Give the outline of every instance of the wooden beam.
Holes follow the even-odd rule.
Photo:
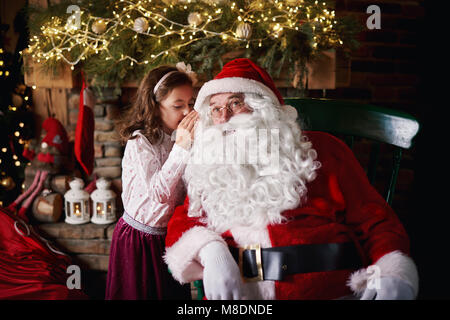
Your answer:
[[[36,129],[35,136],[39,138],[41,131],[42,122],[50,116],[54,117],[62,123],[65,128],[68,124],[68,116],[67,93],[66,89],[60,88],[42,88],[40,87],[33,90],[33,111],[35,114],[35,125]]]

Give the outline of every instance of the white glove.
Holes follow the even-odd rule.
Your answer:
[[[203,282],[206,298],[210,300],[240,300],[242,297],[242,282],[239,268],[227,246],[217,240],[209,243],[199,251],[200,261],[204,268],[203,273]]]
[[[412,288],[409,284],[402,280],[398,278],[394,277],[381,277],[379,280],[379,284],[378,288],[366,288],[360,300],[414,300],[415,296]]]

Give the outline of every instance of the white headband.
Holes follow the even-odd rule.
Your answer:
[[[169,72],[162,77],[157,83],[154,88],[153,92],[154,92],[155,95],[156,93],[156,92],[165,79],[171,74],[179,71],[172,71],[170,72]]]
[[[192,71],[191,66],[190,64],[187,65],[183,62],[178,62],[176,65],[177,71],[173,71],[169,72],[162,77],[157,83],[154,88],[153,92],[155,95],[157,91],[160,86],[169,75],[176,72],[182,72],[187,74],[187,75],[191,80],[194,86],[197,81],[196,73]]]

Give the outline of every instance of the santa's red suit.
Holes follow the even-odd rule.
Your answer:
[[[282,142],[297,145],[293,141],[287,142],[290,134],[307,136],[317,154],[317,160],[321,165],[316,172],[316,178],[305,180],[306,202],[304,198],[297,209],[285,210],[282,214],[287,220],[280,223],[260,223],[260,215],[265,205],[254,211],[256,223],[252,225],[248,220],[236,218],[235,202],[230,206],[218,204],[219,214],[198,209],[198,200],[211,211],[217,208],[209,202],[208,194],[216,191],[207,189],[222,186],[213,176],[201,176],[201,166],[196,173],[200,178],[195,185],[202,184],[201,179],[215,180],[199,194],[189,182],[187,194],[193,194],[190,209],[187,197],[183,206],[177,208],[168,225],[165,259],[175,279],[183,283],[201,279],[205,269],[205,290],[213,298],[226,298],[232,296],[228,292],[222,293],[222,286],[227,287],[227,282],[211,283],[211,270],[223,273],[217,275],[216,279],[235,277],[237,267],[229,262],[233,258],[248,268],[241,268],[241,274],[248,276],[249,264],[254,276],[252,267],[262,265],[264,281],[246,282],[242,288],[242,296],[239,290],[233,291],[233,298],[264,299],[332,299],[344,297],[353,293],[364,299],[371,299],[379,278],[379,285],[376,293],[379,299],[397,299],[404,282],[410,293],[402,297],[413,299],[418,293],[418,278],[416,266],[409,255],[409,242],[407,234],[394,212],[370,184],[365,173],[351,151],[343,142],[329,134],[318,132],[302,132],[293,125],[298,114],[294,108],[286,105],[269,74],[249,59],[239,58],[227,63],[216,77],[203,85],[198,94],[194,107],[206,121],[211,96],[221,93],[243,93],[254,99],[256,95],[259,100],[250,106],[256,117],[263,118],[272,113],[272,118],[264,118],[265,122],[292,128],[280,137]],[[249,254],[259,256],[255,250],[244,252],[246,262],[236,256],[220,259],[219,251],[227,253],[225,245],[229,245],[231,253],[255,243],[262,248],[262,263],[250,261]],[[292,166],[309,167],[311,159],[291,161]],[[343,253],[350,245],[352,250],[360,252],[349,256]],[[266,198],[256,198],[271,203],[274,199],[267,193]],[[219,294],[211,293],[211,286],[219,287]],[[221,207],[230,208],[235,211],[220,212]],[[226,260],[226,271],[214,267],[223,265]],[[215,200],[229,201],[230,197],[219,197]],[[210,262],[214,255],[216,263],[211,269]],[[268,207],[268,215],[273,213],[274,208]],[[295,150],[308,154],[308,150]],[[297,171],[298,178],[304,173]],[[224,275],[228,270],[233,275]],[[226,222],[227,212],[230,222]],[[334,252],[328,248],[338,248]],[[287,200],[292,195],[286,194]]]
[[[232,229],[222,234],[217,233],[210,229],[197,218],[188,216],[188,197],[183,206],[178,207],[169,223],[166,241],[166,260],[174,278],[183,283],[202,279],[203,268],[198,259],[199,250],[212,241],[226,242],[229,246],[240,247],[257,243],[266,248],[310,244],[341,243],[356,240],[356,246],[360,245],[361,259],[367,259],[368,265],[376,264],[379,268],[381,277],[386,276],[398,277],[411,285],[417,295],[418,285],[417,274],[414,263],[409,257],[409,241],[405,230],[394,212],[370,184],[365,173],[349,148],[340,140],[329,134],[321,132],[304,132],[317,152],[321,165],[314,180],[307,185],[308,190],[306,203],[294,210],[287,210],[282,214],[289,219],[287,223],[269,225],[260,230],[245,227]],[[280,281],[264,281],[246,284],[253,293],[250,297],[268,299],[336,299],[353,293],[361,294],[366,287],[370,273],[363,268],[358,270],[352,269],[304,273],[287,275]]]

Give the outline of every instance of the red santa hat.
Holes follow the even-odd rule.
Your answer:
[[[204,104],[208,98],[212,95],[219,93],[231,92],[235,93],[254,93],[269,97],[275,105],[284,105],[284,101],[280,93],[277,89],[270,75],[263,69],[250,60],[245,58],[239,58],[234,60],[233,60],[224,65],[222,70],[214,79],[207,82],[202,86],[198,94],[194,108],[196,111],[200,111],[204,106]]]
[[[67,155],[68,151],[68,140],[67,133],[64,127],[58,119],[54,118],[47,118],[43,123],[42,128],[47,132],[41,143],[45,143],[49,146],[53,146],[57,148],[62,155]]]

